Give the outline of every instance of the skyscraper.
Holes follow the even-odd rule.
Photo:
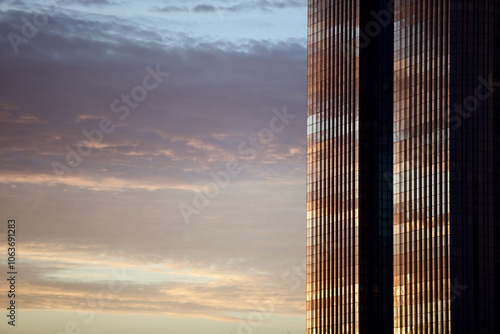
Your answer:
[[[500,130],[500,76],[498,63],[500,59],[500,1],[420,0],[357,0],[317,1],[309,0],[308,62],[308,248],[307,333],[497,333],[500,328],[500,242],[499,156]]]
[[[308,118],[307,235],[308,278],[307,287],[307,322],[308,334],[331,333],[388,333],[392,331],[393,316],[392,297],[392,191],[386,177],[392,175],[392,117],[393,113],[392,88],[393,23],[391,10],[387,1],[322,1],[309,1],[308,66]],[[366,34],[360,34],[360,26],[372,29]],[[372,12],[381,20],[376,22]]]
[[[499,1],[395,1],[394,98],[394,299],[395,333],[497,333],[500,329],[495,323],[495,316],[499,316],[498,289],[495,285],[495,257],[498,264],[498,236],[499,217],[495,203],[499,204],[498,191],[498,96],[500,92],[494,93],[494,78],[498,79],[498,45]]]

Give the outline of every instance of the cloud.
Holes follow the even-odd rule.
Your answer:
[[[166,175],[185,183],[196,184],[206,179],[208,172],[223,169],[227,162],[251,163],[254,169],[271,164],[294,165],[305,152],[296,149],[304,144],[303,127],[305,116],[305,48],[294,42],[269,43],[253,41],[238,45],[222,42],[215,46],[202,43],[181,47],[162,46],[157,43],[116,37],[127,31],[128,36],[142,35],[140,28],[96,22],[92,24],[81,19],[61,16],[53,19],[50,30],[43,31],[17,55],[12,52],[3,53],[0,60],[11,65],[4,70],[3,81],[9,83],[0,94],[0,102],[4,106],[15,106],[16,111],[2,109],[2,118],[16,126],[11,127],[0,136],[4,143],[1,168],[6,175],[26,176],[27,180],[38,174],[46,178],[54,174],[52,162],[67,163],[66,158],[71,150],[77,150],[81,143],[90,139],[86,133],[99,130],[100,119],[109,118],[114,127],[113,132],[98,138],[101,143],[93,147],[91,154],[83,158],[81,164],[67,173],[67,177],[74,177],[77,173],[93,180],[93,173],[106,180],[106,173],[112,173],[115,179],[123,178],[132,183],[144,181],[145,185],[168,179]],[[281,109],[287,105],[289,113],[298,115],[297,119],[251,160],[250,155],[239,152],[238,146],[270,125],[274,108]],[[122,121],[111,109],[112,101],[119,100],[119,106],[125,106],[122,96],[131,94],[133,88],[141,84],[148,73],[147,67],[156,68],[172,73],[135,108],[129,108],[130,114]],[[1,31],[11,31],[19,21],[7,19],[0,24]],[[20,170],[15,163],[24,155],[28,162]],[[3,48],[9,50],[8,40],[2,40]],[[155,41],[156,37],[153,32],[149,37]],[[303,82],[297,81],[296,77],[304,77]],[[168,188],[167,182],[159,182]],[[72,33],[77,28],[78,35]]]
[[[238,2],[228,3],[226,2],[218,4],[198,4],[189,8],[186,6],[180,7],[175,5],[171,5],[163,7],[153,7],[151,11],[162,13],[183,12],[206,13],[212,13],[220,11],[233,12],[265,11],[280,10],[292,8],[303,8],[307,7],[307,1],[276,1],[258,0],[260,1],[244,2]]]
[[[150,312],[236,320],[233,312],[246,312],[275,291],[282,291],[288,298],[275,309],[288,314],[302,313],[303,279],[294,290],[281,277],[302,264],[305,239],[303,235],[305,176],[306,47],[296,41],[252,41],[207,43],[187,36],[161,33],[114,17],[55,14],[50,16],[50,23],[15,54],[7,39],[0,39],[2,69],[0,97],[0,120],[6,124],[0,136],[0,201],[3,211],[22,222],[25,287],[21,303],[35,309],[73,309],[113,281],[108,269],[126,267],[132,277],[126,290],[103,308],[109,311]],[[210,174],[225,170],[227,162],[239,162],[244,171],[188,225],[184,223],[178,209],[180,203],[193,203],[193,196],[212,180]],[[69,150],[78,150],[79,142],[90,140],[86,133],[99,129],[102,118],[111,119],[115,130],[102,136],[82,162],[58,179],[51,166],[54,161],[65,165]],[[273,109],[283,112],[284,105],[295,118],[267,144],[260,143],[253,158],[238,149],[239,145],[258,137],[276,115]],[[130,114],[124,119],[110,107],[116,99],[123,108],[125,97],[141,91],[146,78],[157,66],[170,74],[133,107],[128,107]],[[0,34],[21,30],[23,11],[0,12]]]
[[[275,9],[299,8],[303,8],[307,7],[307,1],[274,1],[260,0],[258,1],[248,2],[244,2],[229,6],[221,6],[220,9],[223,10],[235,12],[244,11],[254,10],[269,11]]]
[[[214,12],[217,10],[216,7],[215,7],[211,5],[197,5],[197,6],[193,8],[193,12],[197,13],[201,13]]]
[[[42,121],[35,115],[27,113],[19,112],[4,111],[0,110],[0,122],[9,123],[27,124],[38,123],[42,123]]]
[[[156,6],[156,7],[151,8],[151,12],[168,13],[188,12],[189,12],[189,8],[188,7],[172,6],[168,6],[160,7]]]
[[[220,205],[226,209],[221,216],[217,203],[207,214],[207,222],[197,221],[196,226],[187,227],[175,218],[174,193],[160,192],[153,193],[144,190],[98,193],[77,191],[70,187],[42,188],[25,184],[9,190],[9,200],[1,199],[9,208],[8,213],[18,212],[17,218],[24,228],[22,232],[24,292],[22,296],[23,305],[30,309],[72,310],[94,298],[109,284],[117,284],[115,274],[121,272],[127,285],[121,292],[103,305],[104,311],[156,314],[165,314],[176,317],[188,315],[235,321],[234,312],[248,313],[257,305],[262,305],[275,293],[284,294],[283,300],[276,304],[274,313],[297,314],[302,313],[304,284],[302,264],[304,242],[295,240],[303,218],[299,208],[294,212],[284,206],[282,212],[273,212],[280,203],[296,203],[295,199],[282,194],[293,194],[288,189],[278,189],[270,196],[261,190],[270,187],[254,188],[255,196],[243,188],[231,188],[227,197],[232,199],[233,205],[222,197]],[[233,202],[240,196],[246,207]],[[0,194],[6,193],[0,186]],[[263,214],[255,214],[256,209]]]
[[[289,314],[299,314],[302,310],[302,301],[296,284],[281,282],[281,276],[275,277],[255,270],[248,261],[237,262],[233,261],[208,267],[192,262],[169,262],[145,263],[138,259],[121,260],[112,253],[104,253],[88,247],[62,246],[55,244],[25,244],[24,249],[23,279],[25,283],[21,300],[28,309],[40,309],[63,310],[74,309],[76,305],[83,312],[97,306],[104,311],[117,311],[131,313],[163,314],[178,317],[194,316],[236,322],[235,312],[247,313],[253,311],[256,305],[263,305],[274,313]],[[292,275],[292,266],[284,274],[289,278],[295,278],[298,282],[303,281],[304,268],[299,264],[301,270]],[[282,283],[282,288],[276,291],[271,287]],[[272,298],[276,293],[282,294],[283,298]]]
[[[103,6],[116,5],[116,3],[108,0],[56,0],[59,5],[72,5],[91,6]]]

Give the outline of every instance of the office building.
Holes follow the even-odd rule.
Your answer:
[[[308,244],[307,333],[499,333],[500,306],[499,195],[500,106],[499,39],[500,1],[416,0],[360,0],[314,1],[309,2],[308,67]]]
[[[392,295],[392,186],[387,180],[392,178],[392,149],[393,103],[392,99],[393,35],[392,13],[383,1],[373,1],[360,5],[360,1],[309,1],[308,74],[307,248],[308,266],[307,297],[307,334],[332,333],[387,333],[393,330]],[[359,26],[369,25],[374,19],[370,11],[385,13],[385,20],[373,26],[373,32],[360,39]]]

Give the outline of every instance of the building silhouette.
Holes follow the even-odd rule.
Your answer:
[[[500,333],[500,242],[499,198],[500,160],[500,71],[500,0],[467,0],[308,0],[308,100],[307,209],[307,333]]]

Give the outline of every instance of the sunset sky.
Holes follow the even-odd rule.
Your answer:
[[[305,332],[305,285],[306,69],[307,0],[288,1],[198,0],[52,0],[46,1],[0,0],[0,210],[2,223],[0,230],[0,277],[7,277],[7,219],[17,220],[17,316],[15,329],[7,324],[7,280],[0,284],[1,333],[44,334],[76,333],[87,334],[168,334],[301,334]]]

